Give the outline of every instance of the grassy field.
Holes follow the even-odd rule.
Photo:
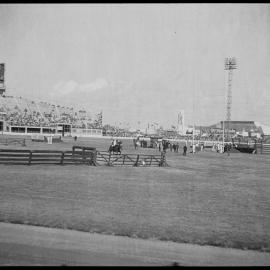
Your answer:
[[[208,151],[204,151],[194,155],[190,154],[186,157],[169,151],[167,155],[167,161],[170,167],[159,168],[143,167],[93,167],[85,166],[35,165],[31,166],[15,165],[0,165],[1,174],[0,179],[1,194],[0,199],[0,221],[29,224],[119,235],[142,238],[153,238],[163,240],[249,249],[270,251],[270,201],[269,197],[270,185],[270,156],[233,153],[229,156]],[[0,148],[55,149],[70,150],[75,143],[70,139],[66,139],[62,143],[50,145],[43,143],[32,143],[27,140],[27,147],[17,146],[1,146]],[[103,139],[79,139],[75,145],[95,146],[99,150],[107,150],[110,140]],[[131,141],[124,141],[124,152],[130,153],[135,151]],[[140,149],[135,152],[159,154],[156,149]]]

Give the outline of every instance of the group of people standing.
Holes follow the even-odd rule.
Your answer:
[[[227,144],[227,142],[224,146],[223,143],[215,143],[214,145],[213,143],[212,151],[216,152],[221,153],[227,152],[231,150],[232,146],[231,144]]]
[[[179,152],[179,148],[180,146],[178,142],[177,143],[173,143],[165,140],[163,140],[161,144],[159,141],[158,145],[159,147],[159,151],[163,150],[165,153],[167,149],[170,149],[171,153],[172,151],[177,153]],[[183,155],[186,156],[187,152],[187,143],[185,143],[183,147]]]
[[[165,152],[165,154],[168,149],[172,152],[178,153],[180,148],[180,146],[179,142],[173,142],[168,140],[164,140],[163,138],[163,140],[155,142],[155,146],[159,149],[160,152]],[[195,143],[190,147],[192,148],[190,152],[191,153],[195,154],[196,153],[203,150],[204,146],[203,144]],[[139,146],[144,147],[143,142],[145,141],[137,139],[133,139],[133,141],[135,149],[137,149]],[[183,146],[183,156],[186,156],[188,151],[188,142],[186,141]]]

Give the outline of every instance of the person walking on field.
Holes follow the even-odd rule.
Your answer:
[[[183,155],[186,156],[187,148],[186,143],[183,148]]]

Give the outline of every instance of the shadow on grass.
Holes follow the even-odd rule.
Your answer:
[[[151,240],[155,239],[156,240],[165,242],[170,241],[168,242],[191,244],[203,246],[209,246],[225,248],[231,248],[243,250],[251,250],[263,252],[270,252],[270,247],[269,247],[255,243],[250,243],[249,245],[245,245],[239,242],[227,242],[229,241],[221,242],[217,242],[213,240],[203,242],[182,240],[184,241],[177,241],[161,237],[154,237],[145,235],[135,234],[133,232],[117,233],[105,230],[99,230],[95,229],[91,230],[77,229],[70,226],[63,225],[63,226],[59,225],[51,226],[37,222],[17,220],[0,219],[0,222],[15,224],[28,225],[40,227],[59,229],[77,231],[100,234],[127,237],[137,239]],[[173,262],[171,266],[182,266],[177,262]]]

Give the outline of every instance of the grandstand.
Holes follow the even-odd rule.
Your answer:
[[[249,135],[253,136],[260,135],[260,136],[264,134],[262,127],[253,121],[224,121],[224,128],[226,129],[229,127],[232,132],[232,133],[241,135],[245,136],[249,136]],[[221,122],[217,124],[211,126],[211,128],[223,129],[223,121],[219,121]]]
[[[102,136],[102,113],[98,113],[93,117],[91,113],[83,109],[77,110],[72,107],[59,106],[61,105],[42,101],[35,101],[20,97],[8,96],[0,95],[0,132],[5,133],[28,134],[39,133],[60,134],[63,136],[87,136],[98,135]]]
[[[270,127],[269,127],[258,122],[252,121],[224,121],[224,125],[225,137],[227,136],[228,128],[229,126],[229,133],[231,138],[247,138],[247,137],[260,139],[261,137],[265,141],[266,138],[270,137]],[[215,124],[207,126],[194,126],[195,131],[194,133],[196,138],[202,138],[205,140],[219,140],[223,139],[223,120]],[[193,125],[187,127],[186,134],[191,136],[193,132]]]

